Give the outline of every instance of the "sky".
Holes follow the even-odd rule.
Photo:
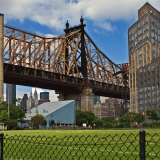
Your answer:
[[[160,0],[147,0],[149,1],[141,0],[0,0],[0,13],[4,14],[4,18],[5,24],[23,30],[40,35],[45,36],[56,36],[64,34],[65,26],[67,19],[71,27],[80,24],[80,17],[83,16],[84,22],[86,25],[85,30],[89,35],[101,51],[116,64],[128,63],[128,28],[132,25],[137,21],[138,17],[138,10],[147,2],[160,11]],[[25,92],[29,95],[31,91],[35,90],[35,88],[28,87],[22,86],[17,86],[17,98],[22,98]],[[52,101],[57,100],[57,95],[55,95],[54,91],[50,91],[50,100]],[[38,93],[42,91],[48,91],[48,90],[37,88]],[[5,83],[4,85],[4,98],[5,96]]]

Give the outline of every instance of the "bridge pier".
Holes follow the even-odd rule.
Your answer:
[[[5,100],[3,98],[3,76],[4,78],[3,73],[3,54],[4,40],[4,15],[2,14],[0,14],[0,101],[1,101]]]
[[[89,111],[93,112],[93,93],[91,88],[87,87],[83,88],[81,95],[81,110],[84,111]]]
[[[66,100],[75,100],[76,102],[76,108],[81,110],[82,111],[89,111],[93,112],[93,94],[92,89],[88,87],[84,87],[81,93],[79,94],[59,94],[59,96],[57,97],[59,101]]]

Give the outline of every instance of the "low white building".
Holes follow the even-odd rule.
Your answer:
[[[49,121],[54,119],[55,123],[60,122],[60,124],[74,124],[76,123],[75,102],[74,100],[68,100],[66,101],[60,101],[50,102],[46,102],[42,104],[27,111],[26,115],[26,120],[30,120],[31,118],[32,117],[36,115],[36,114],[40,114],[44,116],[47,122],[47,127],[49,127]]]

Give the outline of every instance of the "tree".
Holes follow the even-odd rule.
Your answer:
[[[146,112],[146,116],[148,117],[148,119],[155,121],[154,120],[158,121],[159,119],[157,112],[154,110],[147,110]]]
[[[88,125],[92,125],[92,122],[97,119],[97,118],[94,113],[93,113],[90,111],[83,111],[77,110],[76,113],[76,124],[80,126],[82,126],[83,123],[87,123]]]
[[[9,115],[10,119],[14,119],[17,120],[24,117],[25,116],[25,112],[19,107],[12,103],[10,103],[9,106]],[[8,112],[8,104],[5,102],[1,102],[0,105],[0,111],[5,110]]]
[[[9,126],[7,127],[10,128],[16,127],[18,122],[16,121],[18,120],[12,119],[8,116],[8,112],[5,110],[1,110],[0,113],[0,123],[4,123],[5,126]]]
[[[55,121],[51,119],[49,122],[49,126],[52,127],[55,125]]]
[[[106,123],[110,123],[114,121],[115,119],[115,117],[107,117],[103,118],[103,121]]]
[[[32,117],[31,118],[31,123],[34,128],[38,129],[40,124],[42,126],[43,126],[45,119],[43,115],[39,114],[36,115]]]
[[[47,121],[45,119],[42,125],[43,126],[46,128],[47,124]]]
[[[133,123],[134,121],[135,123],[135,119],[133,118],[135,118],[135,114],[137,113],[134,112],[129,112],[123,115],[123,116],[119,118],[119,120],[122,124],[123,122],[125,126],[129,126],[130,124],[130,127]]]
[[[134,119],[134,121],[138,123],[138,125],[144,121],[145,120],[145,116],[141,113],[136,113]]]
[[[98,118],[96,119],[93,121],[92,122],[93,125],[94,123],[96,128],[103,127],[103,120]]]
[[[8,112],[5,110],[1,110],[0,113],[0,123],[4,123],[5,126],[9,124],[8,123],[10,119],[8,115]]]
[[[5,102],[0,102],[0,122],[3,123],[8,126],[8,128],[18,127],[17,126],[18,123],[17,120],[23,118],[25,115],[25,113],[21,108],[16,106],[17,105],[11,104],[13,103],[8,104]],[[9,108],[9,115],[8,112],[8,106]]]

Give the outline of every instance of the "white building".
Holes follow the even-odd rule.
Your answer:
[[[26,120],[30,120],[31,118],[32,117],[36,115],[36,114],[40,114],[44,116],[47,122],[47,127],[49,127],[49,121],[54,119],[55,123],[60,122],[60,124],[74,124],[76,123],[75,106],[75,101],[73,100],[68,100],[66,101],[60,101],[50,102],[46,102],[42,104],[27,111],[26,115]]]

